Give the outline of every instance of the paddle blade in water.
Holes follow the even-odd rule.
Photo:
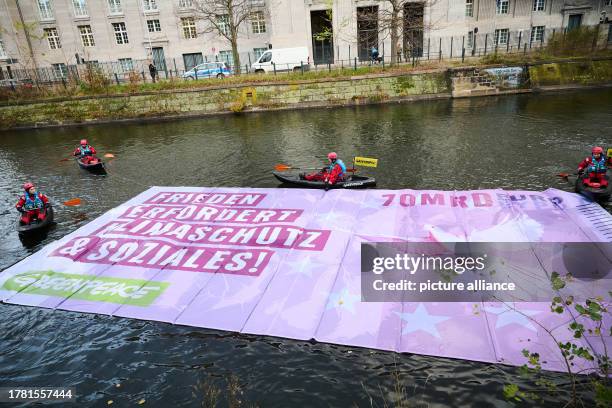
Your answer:
[[[82,202],[80,198],[76,198],[68,200],[63,203],[66,206],[77,206],[81,204],[81,202]]]
[[[293,168],[287,165],[282,164],[278,164],[275,166],[275,170],[278,171],[284,171]]]
[[[563,178],[568,178],[569,174],[567,173],[560,173],[556,176]]]
[[[112,155],[114,154],[108,153],[103,156],[106,158],[113,158],[116,156]]]

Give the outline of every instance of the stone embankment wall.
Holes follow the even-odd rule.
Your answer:
[[[514,66],[467,67],[450,70],[452,93],[454,98],[531,92],[535,90],[549,90],[563,88],[577,88],[587,86],[612,85],[612,60],[607,60],[572,61],[549,63],[535,63],[528,65]]]
[[[529,66],[530,83],[532,88],[579,85],[588,86],[607,84],[612,84],[612,60],[594,60],[592,61],[580,61],[568,63],[545,63]]]
[[[309,81],[245,85],[217,88],[163,91],[148,94],[103,96],[23,103],[0,107],[0,128],[24,127],[148,118],[194,116],[232,112],[303,108],[322,106],[338,106],[377,103],[429,98],[448,98],[450,94],[450,82],[444,69],[430,72],[407,75],[371,75],[339,80]]]
[[[95,96],[0,105],[0,129],[21,128],[159,118],[176,118],[224,113],[317,107],[338,106],[407,101],[425,99],[480,96],[586,86],[609,86],[612,82],[612,60],[595,60],[591,61],[573,61],[516,66],[469,67],[447,70],[437,70],[406,74],[381,74],[335,79],[233,85],[215,88],[161,91],[152,93]]]
[[[462,97],[483,96],[500,94],[501,88],[493,75],[487,73],[484,69],[475,67],[454,70],[451,76],[452,86],[452,97]]]

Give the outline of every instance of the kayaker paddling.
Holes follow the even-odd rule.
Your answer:
[[[604,177],[606,174],[608,166],[612,166],[612,157],[606,157],[603,153],[603,148],[598,146],[592,148],[592,152],[591,156],[585,158],[578,166],[577,174],[582,175],[586,172],[585,178],[587,177],[593,182],[598,182],[603,187],[607,186],[607,181]]]
[[[78,156],[84,164],[88,164],[95,159],[96,150],[93,146],[89,145],[87,139],[82,139],[79,146],[76,147],[73,153],[74,156]]]
[[[609,183],[609,178],[606,173],[609,166],[612,166],[612,157],[607,157],[604,153],[602,147],[597,146],[592,148],[592,152],[591,156],[585,158],[578,166],[577,172],[579,176],[576,181],[576,191],[593,199],[598,200],[607,200],[612,193],[612,187]]]
[[[24,194],[19,199],[15,207],[21,213],[20,222],[26,225],[30,224],[35,220],[42,222],[45,218],[47,214],[46,209],[49,208],[49,200],[47,196],[37,191],[33,183],[29,182],[23,183]]]
[[[103,162],[100,158],[96,157],[96,150],[93,146],[89,145],[87,139],[82,139],[79,146],[74,150],[73,155],[76,156],[76,161],[79,166],[84,169],[93,173],[102,174],[106,174],[106,170]]]
[[[322,168],[321,171],[300,176],[307,181],[323,181],[325,184],[325,189],[328,190],[332,184],[333,185],[340,181],[344,181],[346,174],[346,166],[343,161],[339,159],[337,153],[331,151],[327,156],[329,163],[327,166]]]

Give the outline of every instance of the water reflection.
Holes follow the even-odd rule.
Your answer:
[[[379,158],[379,168],[366,171],[378,178],[378,188],[449,189],[501,188],[542,190],[551,187],[568,190],[573,187],[554,175],[560,172],[571,172],[594,144],[612,146],[612,90],[571,93],[433,101],[421,103],[265,113],[143,124],[115,124],[0,133],[0,268],[5,268],[49,242],[56,240],[153,185],[277,187],[278,183],[269,173],[277,163],[308,167],[320,164],[328,151],[337,151],[348,163],[353,154]],[[515,369],[500,366],[256,336],[239,335],[127,319],[7,305],[2,305],[0,324],[0,383],[7,385],[76,385],[83,402],[104,406],[112,398],[119,407],[145,398],[148,404],[192,406],[192,389],[204,380],[225,391],[228,376],[237,375],[245,399],[263,406],[335,406],[355,404],[383,406],[394,398],[396,371],[407,388],[408,402],[444,406],[451,400],[454,406],[488,406],[504,404],[501,388],[505,383],[522,383]],[[13,208],[25,180],[33,180],[54,202],[56,224],[40,242],[21,243],[13,226],[18,215]],[[81,170],[72,160],[64,161],[81,138],[87,138],[101,154],[112,153],[117,157],[107,162],[108,176],[97,176]],[[75,197],[84,200],[81,207],[67,207],[60,204]],[[562,378],[550,373],[549,378],[559,382]],[[544,400],[542,406],[554,403]]]

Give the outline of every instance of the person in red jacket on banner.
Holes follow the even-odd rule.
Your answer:
[[[596,146],[598,147],[593,147],[591,156],[584,159],[578,166],[578,174],[582,175],[586,172],[589,181],[599,183],[603,187],[607,187],[608,182],[604,176],[606,174],[608,166],[612,166],[612,157],[606,157],[603,153],[602,147]]]
[[[80,156],[83,163],[87,164],[94,159],[94,155],[97,153],[94,147],[89,145],[86,139],[82,139],[79,146],[74,150],[73,155],[76,156]]]
[[[325,167],[319,172],[309,174],[303,176],[305,180],[312,181],[325,181],[325,189],[327,189],[332,185],[339,181],[344,180],[345,175],[346,171],[346,167],[342,160],[338,159],[337,155],[334,151],[328,154],[329,165]]]
[[[15,208],[22,214],[21,221],[25,224],[30,224],[35,219],[42,221],[46,216],[46,211],[42,210],[48,208],[49,204],[49,199],[44,194],[37,192],[34,184],[30,182],[27,182],[23,185],[24,193],[20,198]]]

